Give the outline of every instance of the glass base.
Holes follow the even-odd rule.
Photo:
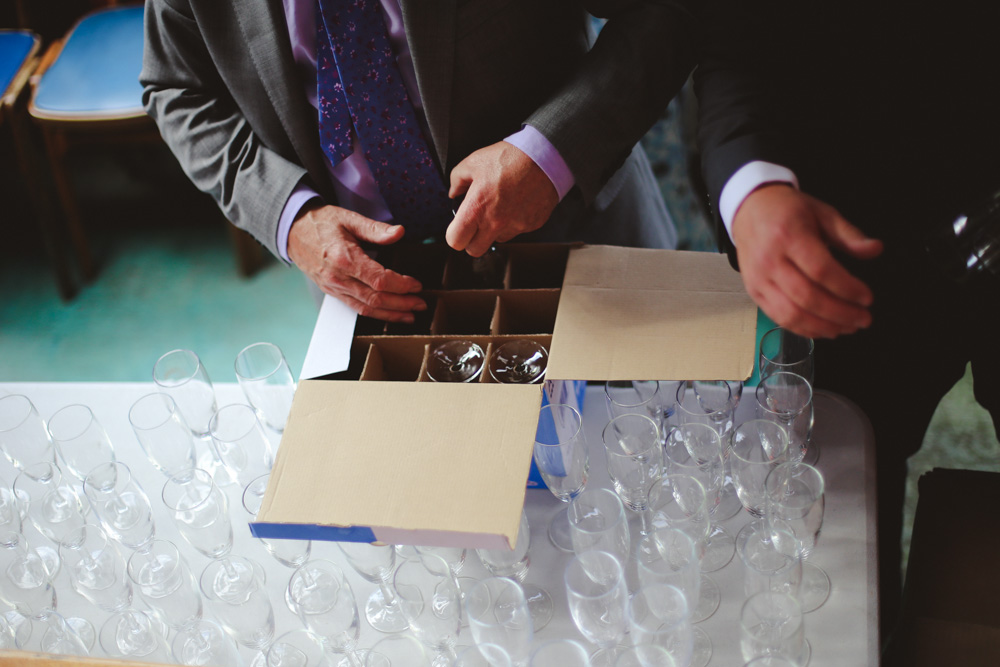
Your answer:
[[[365,617],[371,627],[380,632],[387,633],[393,633],[405,631],[409,628],[409,624],[403,615],[399,604],[392,606],[387,606],[382,590],[377,588],[369,597],[365,607]]]
[[[96,639],[96,634],[94,626],[91,622],[85,619],[76,617],[65,618],[67,624],[78,636],[83,642],[89,652],[93,650]]]
[[[566,553],[574,553],[570,531],[570,527],[568,513],[568,508],[564,507],[556,513],[549,525],[548,532],[548,536],[552,544],[559,550]]]
[[[352,654],[350,657],[346,656],[340,657],[336,655],[332,656],[328,653],[326,655],[334,659],[330,662],[338,667],[357,667],[361,665],[365,665],[370,651],[366,649],[361,649]]]
[[[534,631],[537,632],[546,626],[551,620],[553,616],[553,602],[549,593],[542,588],[536,585],[528,583],[522,583],[521,585],[526,599],[528,610],[532,619],[533,627]]]
[[[831,584],[830,579],[826,572],[819,567],[807,561],[802,562],[802,579],[799,597],[803,613],[809,613],[823,606],[831,593]]]
[[[711,660],[713,653],[713,648],[711,640],[705,631],[697,627],[693,627],[693,648],[690,667],[706,667]]]
[[[46,544],[42,544],[33,547],[42,561],[43,566],[50,578],[54,580],[61,568],[61,561],[57,550]]]
[[[601,648],[590,655],[590,667],[614,667],[618,657],[629,647],[620,644],[610,648]]]
[[[701,561],[701,572],[714,572],[720,570],[731,561],[735,553],[735,541],[732,535],[720,526],[712,524],[711,531],[705,546],[705,551]]]
[[[714,580],[706,575],[702,574],[700,578],[700,590],[698,603],[692,613],[692,623],[699,623],[711,617],[718,609],[721,603],[721,592]]]
[[[31,636],[33,627],[29,619],[18,612],[13,610],[10,610],[3,613],[3,617],[14,633],[14,637],[15,647],[19,649],[24,648]]]

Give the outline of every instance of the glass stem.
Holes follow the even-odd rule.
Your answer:
[[[655,529],[652,518],[652,509],[648,506],[638,512],[640,520],[640,534],[644,536],[648,535],[654,531]]]

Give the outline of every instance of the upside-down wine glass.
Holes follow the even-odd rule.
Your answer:
[[[515,384],[536,384],[543,381],[547,367],[548,353],[545,347],[538,342],[527,339],[519,339],[502,344],[493,352],[489,361],[489,369],[491,377],[498,383]]]
[[[556,498],[565,503],[572,501],[586,486],[589,468],[587,445],[583,432],[581,415],[574,407],[563,404],[552,404],[541,407],[534,445],[534,461],[548,488]],[[557,549],[569,553],[573,553],[573,545],[570,536],[567,508],[562,508],[551,520],[548,530],[549,539]]]
[[[430,350],[426,365],[426,373],[430,380],[437,382],[475,382],[482,373],[485,363],[485,354],[482,349],[477,343],[466,340],[454,340],[439,344]]]

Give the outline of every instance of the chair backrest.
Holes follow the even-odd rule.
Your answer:
[[[13,98],[19,91],[26,77],[25,66],[34,56],[40,48],[40,38],[31,31],[23,30],[0,30],[0,104],[6,106],[13,102]]]
[[[143,54],[143,7],[138,5],[107,8],[88,13],[72,29],[60,44],[55,44],[52,54],[43,58],[43,72],[37,77],[28,112],[37,119],[56,121],[97,121],[124,120],[146,116],[141,101],[142,88],[138,81]]]

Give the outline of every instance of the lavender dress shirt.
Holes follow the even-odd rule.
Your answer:
[[[325,160],[340,205],[374,220],[390,222],[393,218],[379,193],[356,136],[354,142],[355,151],[336,166]],[[304,92],[311,106],[318,109],[316,83],[316,0],[283,0],[283,4],[295,63],[305,83]],[[545,137],[533,127],[525,125],[520,131],[504,139],[526,153],[546,174],[554,185],[561,200],[574,185],[574,177],[559,153]],[[407,41],[398,0],[380,0],[387,22],[390,42],[395,53],[404,83],[418,116],[422,117],[422,105]],[[320,196],[311,187],[300,184],[293,192],[286,203],[280,217],[277,233],[277,244],[280,255],[288,262],[287,245],[290,228],[304,205]]]

